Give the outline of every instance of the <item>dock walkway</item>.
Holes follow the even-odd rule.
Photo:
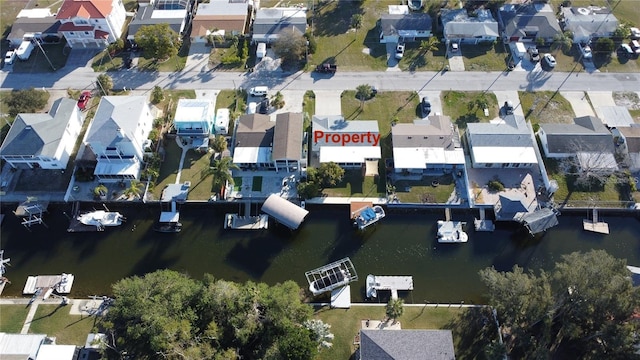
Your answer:
[[[398,297],[397,290],[413,290],[413,276],[384,276],[368,275],[367,278],[366,291],[368,297],[377,297],[377,290],[390,290],[392,299],[397,299]]]

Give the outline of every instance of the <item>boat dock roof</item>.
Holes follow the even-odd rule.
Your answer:
[[[271,194],[264,203],[261,210],[265,213],[275,218],[275,220],[293,230],[297,229],[305,219],[309,212],[302,208],[275,194]]]
[[[347,284],[358,280],[358,276],[354,266],[349,257],[342,259],[306,272],[305,275],[310,286],[317,283],[323,287],[317,289],[318,293],[330,291],[341,287]]]
[[[367,294],[371,293],[370,289],[381,290],[390,290],[393,299],[398,299],[397,290],[413,290],[413,276],[385,276],[367,275]]]

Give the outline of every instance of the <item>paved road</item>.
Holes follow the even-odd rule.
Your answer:
[[[319,77],[314,73],[302,73],[286,74],[278,72],[268,73],[263,72],[247,73],[191,70],[171,73],[149,72],[139,72],[134,69],[108,73],[114,80],[115,88],[152,89],[156,84],[164,88],[181,89],[228,89],[240,87],[246,88],[258,85],[266,85],[275,90],[339,90],[354,89],[359,84],[371,84],[381,90],[458,90],[476,91],[513,90],[527,91],[544,90],[584,91],[597,85],[598,91],[637,91],[640,86],[640,73],[595,73],[577,72],[571,73],[547,72],[537,68],[530,72],[384,72],[340,72],[331,78]],[[29,87],[54,89],[83,88],[91,84],[98,76],[89,67],[71,69],[64,68],[55,73],[19,74],[0,72],[0,88],[5,89],[25,88]]]

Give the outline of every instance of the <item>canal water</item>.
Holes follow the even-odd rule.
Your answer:
[[[559,216],[560,224],[538,239],[531,239],[526,232],[512,226],[499,226],[494,233],[477,233],[472,230],[473,218],[471,213],[453,212],[454,220],[467,220],[470,238],[467,244],[438,244],[435,238],[437,220],[443,218],[443,211],[403,211],[389,210],[386,218],[363,234],[357,233],[350,224],[348,206],[326,206],[308,207],[310,214],[300,230],[294,233],[276,225],[265,231],[236,231],[223,229],[224,212],[240,210],[234,206],[222,207],[210,204],[186,204],[181,211],[182,232],[178,234],[160,234],[150,230],[161,210],[152,205],[111,208],[122,212],[127,218],[126,224],[117,228],[107,228],[105,232],[70,233],[66,231],[70,206],[64,205],[50,206],[45,218],[46,227],[37,224],[27,231],[7,207],[2,211],[6,215],[0,230],[0,245],[11,260],[6,275],[13,283],[4,289],[3,296],[20,296],[28,275],[70,273],[76,274],[71,297],[111,294],[110,285],[121,278],[167,268],[186,273],[195,278],[201,278],[205,272],[226,280],[239,281],[253,280],[273,284],[291,279],[307,288],[304,272],[348,256],[356,267],[360,280],[352,285],[352,301],[363,301],[366,275],[413,275],[415,290],[399,294],[409,303],[482,303],[485,289],[479,280],[478,271],[489,266],[508,271],[514,264],[533,269],[550,269],[563,254],[594,249],[604,249],[614,256],[627,259],[629,264],[640,265],[640,222],[637,216],[620,217],[600,216],[610,224],[611,235],[589,233],[582,230],[582,220],[588,213]]]

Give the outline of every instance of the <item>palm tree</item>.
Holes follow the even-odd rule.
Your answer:
[[[144,185],[141,181],[134,179],[130,181],[130,187],[128,188],[124,191],[124,195],[128,197],[129,198],[131,197],[138,198],[140,197],[144,189]]]
[[[201,174],[202,180],[210,175],[213,175],[212,189],[219,194],[226,185],[228,183],[232,185],[234,184],[234,182],[231,171],[232,169],[239,170],[239,167],[233,163],[233,159],[230,157],[225,157],[221,159],[215,159],[212,163],[209,169],[205,169]]]
[[[214,49],[215,49],[215,43],[216,41],[220,42],[224,39],[223,38],[219,33],[219,29],[217,28],[213,28],[207,36],[207,40],[211,43]]]
[[[94,188],[93,193],[95,198],[102,198],[106,196],[108,189],[104,184],[100,184]]]
[[[426,40],[421,41],[419,47],[421,54],[422,55],[423,55],[430,51],[434,52],[438,50],[439,41],[436,37],[432,36],[433,37],[430,37]]]
[[[360,107],[362,110],[365,101],[371,98],[372,96],[373,90],[371,86],[367,84],[362,84],[356,87],[356,98],[360,100]]]
[[[393,320],[393,324],[397,323],[396,322],[396,319],[402,316],[404,310],[403,306],[405,302],[401,299],[391,299],[386,306],[386,313],[387,317]]]
[[[227,140],[221,135],[217,135],[213,140],[211,144],[211,146],[215,152],[220,153],[227,149]]]
[[[564,51],[567,51],[572,47],[573,43],[573,35],[570,31],[566,31],[562,33],[560,33],[555,35],[553,39],[553,46],[556,50],[560,49]]]

